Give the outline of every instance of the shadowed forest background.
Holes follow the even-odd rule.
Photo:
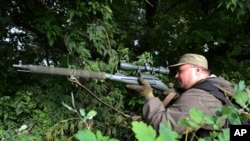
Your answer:
[[[213,73],[224,77],[234,83],[244,80],[249,87],[250,81],[250,6],[249,1],[242,0],[144,0],[35,0],[0,0],[0,7],[0,67],[2,71],[0,71],[0,138],[14,140],[21,136],[23,139],[32,140],[38,139],[43,140],[71,140],[73,135],[80,129],[88,127],[93,131],[99,130],[105,135],[122,140],[135,140],[134,135],[131,130],[132,117],[142,115],[143,99],[125,88],[125,84],[106,80],[77,78],[85,88],[81,87],[70,81],[69,77],[63,76],[30,73],[18,72],[12,64],[30,64],[105,72],[112,74],[118,72],[136,76],[136,71],[129,71],[119,70],[117,66],[120,61],[141,65],[148,63],[152,66],[166,66],[175,63],[182,54],[191,52],[205,55],[209,62],[209,70]],[[82,124],[74,110],[65,109],[65,105],[74,105],[76,109],[83,108],[87,111],[95,110],[97,114],[90,122]],[[165,83],[174,82],[174,70],[170,70],[170,74],[157,76]],[[120,111],[120,113],[104,104],[100,101],[107,103]],[[21,132],[17,131],[25,124],[25,130]],[[96,95],[101,101],[93,97],[90,92]],[[161,93],[157,96],[162,97]]]

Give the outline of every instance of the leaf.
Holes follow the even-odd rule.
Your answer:
[[[110,140],[110,137],[106,136],[103,136],[101,132],[98,130],[96,132],[96,136],[98,140],[99,141],[119,141],[119,140],[111,138]]]
[[[237,103],[243,107],[245,108],[247,106],[246,103],[248,102],[248,98],[249,98],[247,94],[248,93],[246,93],[243,91],[237,91],[234,93],[234,97],[236,101],[236,103]]]
[[[84,117],[85,117],[86,114],[85,109],[81,108],[79,110],[81,116]]]
[[[238,85],[238,90],[240,91],[244,91],[245,87],[246,87],[245,82],[241,80]]]
[[[204,119],[205,120],[207,124],[214,124],[216,119],[215,117],[211,116],[205,116]]]
[[[132,121],[132,129],[135,134],[135,135],[138,140],[139,141],[154,141],[156,136],[156,131],[151,127],[153,126],[148,126],[143,122],[139,121],[141,122],[134,121],[133,123]]]
[[[114,138],[107,140],[109,141],[120,141],[117,139],[112,139]]]
[[[228,117],[229,120],[232,124],[237,125],[241,125],[241,120],[238,114],[234,113],[231,113]]]
[[[160,124],[160,131],[159,129],[160,135],[162,137],[157,138],[157,141],[158,141],[162,140],[159,138],[163,138],[163,141],[167,141],[165,140],[170,141],[175,141],[178,136],[178,134],[177,133],[173,131],[169,128],[165,126],[163,125],[165,124]]]
[[[235,92],[240,91],[244,91],[245,87],[246,87],[245,82],[241,80],[239,83],[234,85],[234,90]]]
[[[108,12],[112,13],[112,11],[109,6],[102,5],[102,7],[108,11]]]
[[[96,132],[96,136],[98,140],[104,141],[108,141],[108,137],[104,137],[100,131],[98,129]]]
[[[166,141],[165,136],[164,138],[161,134],[156,140],[157,141]]]
[[[226,128],[221,131],[223,132],[219,132],[218,137],[219,140],[222,141],[229,141],[230,139],[230,132],[229,128]]]
[[[87,129],[82,130],[78,131],[75,135],[75,138],[80,141],[97,141],[97,140],[94,133]]]
[[[230,106],[223,106],[222,111],[223,115],[227,116],[228,120],[233,124],[241,124],[241,119],[240,121],[239,113],[238,109],[235,108]]]
[[[76,13],[72,10],[69,10],[68,13],[70,21],[72,18],[75,14]]]
[[[91,119],[98,113],[94,110],[90,110],[92,111],[89,111],[86,117],[86,119]]]
[[[20,132],[27,129],[28,127],[28,126],[24,124],[25,125],[23,125],[18,129]]]
[[[191,119],[194,119],[192,120],[198,124],[202,123],[203,119],[203,112],[200,110],[193,108],[191,108],[189,112],[190,114]]]

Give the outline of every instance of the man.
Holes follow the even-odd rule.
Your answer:
[[[166,108],[159,98],[154,97],[151,87],[147,81],[141,78],[139,78],[140,85],[127,85],[126,87],[137,92],[146,99],[145,103],[143,107],[143,117],[145,120],[145,122],[151,125],[158,131],[160,123],[166,123],[169,119],[172,129],[181,135],[187,132],[185,128],[177,124],[181,118],[189,117],[189,112],[190,108],[195,108],[203,111],[204,115],[215,115],[215,113],[224,103],[209,92],[198,87],[201,84],[205,84],[206,87],[208,83],[202,83],[206,80],[211,80],[210,82],[217,84],[229,86],[231,87],[231,84],[227,81],[220,77],[215,77],[215,75],[210,75],[210,72],[208,70],[208,64],[207,60],[204,56],[196,54],[188,53],[183,55],[180,59],[178,63],[168,67],[176,67],[177,71],[175,77],[177,79],[180,86],[184,91],[174,102]],[[207,125],[201,128],[208,130],[212,130],[213,129],[211,125]],[[225,122],[225,120],[222,116],[221,120],[223,125]],[[213,93],[214,89],[215,88],[211,89],[211,93]],[[218,92],[220,90],[214,90]]]

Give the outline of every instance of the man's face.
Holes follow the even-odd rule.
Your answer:
[[[175,77],[178,81],[181,88],[186,89],[188,89],[194,85],[197,81],[197,67],[193,66],[195,65],[187,64],[186,64],[179,66],[177,69],[177,71]]]

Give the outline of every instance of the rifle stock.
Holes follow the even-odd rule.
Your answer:
[[[119,73],[113,74],[111,74],[103,72],[91,71],[63,68],[55,67],[51,67],[35,65],[29,65],[15,64],[12,66],[19,69],[17,71],[34,73],[38,73],[55,75],[72,76],[85,78],[98,79],[104,80],[106,79],[110,80],[127,84],[139,84],[138,79],[138,77],[133,76],[129,76],[122,74],[117,74]],[[148,82],[152,87],[153,88],[164,91],[169,89],[167,85],[165,85],[162,81],[157,78],[150,75],[142,75],[141,77],[148,81]]]

